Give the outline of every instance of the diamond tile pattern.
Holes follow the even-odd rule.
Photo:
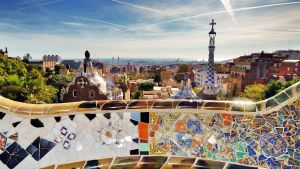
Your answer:
[[[37,161],[38,161],[46,155],[55,145],[56,144],[52,142],[42,138],[38,137],[38,138],[34,140],[34,142],[27,147],[26,151],[30,154],[31,154],[33,158]]]
[[[15,167],[21,162],[28,156],[28,153],[16,142],[15,142],[9,146],[1,155],[0,153],[0,159],[3,163],[7,165],[7,167],[11,169]]]

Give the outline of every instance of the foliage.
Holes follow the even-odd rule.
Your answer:
[[[124,94],[128,89],[129,88],[127,84],[123,82],[121,82],[120,84],[119,82],[118,88],[120,88],[121,89]]]
[[[271,80],[267,85],[267,87],[264,93],[264,97],[267,98],[271,97],[275,95],[280,92],[280,91],[284,89],[284,85],[281,81],[275,80],[277,81]]]
[[[55,95],[58,91],[58,89],[50,85],[45,85],[41,86],[41,88],[43,90],[38,90],[35,94],[31,94],[28,99],[29,102],[31,103],[35,103],[39,104],[44,103],[53,103],[58,101],[58,97]]]
[[[300,81],[300,77],[297,77],[292,80],[285,82],[284,82],[277,80],[271,80],[267,85],[267,87],[264,93],[264,98],[269,98],[275,95],[281,91],[296,83]]]
[[[54,70],[55,74],[57,74],[58,75],[61,69],[66,69],[65,65],[61,64],[57,64],[59,65],[55,65]]]
[[[60,90],[61,89],[64,87],[64,88],[68,87],[66,86],[73,81],[74,77],[70,75],[52,75],[47,79],[46,83],[47,85],[51,85]]]
[[[146,82],[138,84],[137,89],[137,90],[144,91],[149,91],[153,90],[153,88],[155,85],[155,83],[149,82]]]
[[[28,64],[28,63],[6,57],[7,56],[0,55],[0,94],[3,96],[16,101],[34,103],[52,103],[57,101],[57,96],[58,90],[54,87],[50,85],[46,85],[44,75],[45,74],[41,66],[37,65]],[[28,54],[25,58],[30,58]]]
[[[259,101],[264,99],[264,91],[266,90],[266,86],[262,84],[252,84],[254,85],[249,85],[245,88],[243,93],[241,95],[242,98],[246,98],[251,100],[254,101]]]
[[[186,64],[182,64],[180,65],[179,65],[175,76],[174,79],[178,82],[180,82],[182,80],[182,76],[181,78],[180,74],[185,73],[189,73],[192,68],[188,65]]]
[[[227,100],[227,98],[225,94],[221,93],[220,92],[217,96],[216,100]]]
[[[8,85],[10,86],[7,86],[1,87],[0,93],[1,95],[2,96],[7,98],[10,99],[21,102],[26,102],[28,97],[28,91],[24,88],[20,86]]]
[[[214,68],[215,72],[220,73],[227,72],[227,70],[225,66],[221,64],[215,64]]]
[[[27,54],[23,56],[23,62],[28,63],[29,63],[30,59],[32,59],[31,55],[28,53]]]
[[[22,62],[20,62],[16,60],[11,59],[5,56],[0,56],[0,76],[6,77],[6,76],[14,74],[18,75],[19,77],[24,76],[27,72],[26,65]]]
[[[47,67],[45,71],[45,76],[48,77],[49,77],[55,74],[55,71]]]
[[[154,79],[154,82],[160,83],[161,81],[161,72],[162,68],[158,65],[155,65],[151,67],[150,71],[148,71],[149,78]]]
[[[136,92],[131,93],[131,98],[134,99],[141,99],[142,97],[142,92],[138,90],[134,91]]]

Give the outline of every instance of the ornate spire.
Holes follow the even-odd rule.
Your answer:
[[[88,50],[86,50],[85,55],[84,64],[83,62],[84,73],[88,72],[87,71],[87,68],[90,61],[90,54]]]
[[[210,99],[208,100],[214,99],[218,91],[217,87],[215,84],[215,78],[214,63],[214,59],[215,41],[216,33],[214,30],[214,25],[216,25],[216,21],[215,23],[213,18],[212,21],[210,24],[212,26],[210,31],[209,34],[209,39],[210,37],[209,44],[209,53],[208,62],[207,79],[205,84],[205,88],[203,92],[205,100],[206,99]]]
[[[216,32],[214,30],[214,25],[216,25],[216,21],[215,23],[213,18],[212,21],[210,24],[212,27],[210,33],[209,31],[210,36],[212,34],[216,35]]]

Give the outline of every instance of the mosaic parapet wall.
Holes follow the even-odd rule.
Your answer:
[[[155,156],[172,158],[160,163],[167,163],[154,168],[166,167],[173,164],[171,159],[177,157],[186,157],[182,159],[194,159],[195,168],[201,168],[204,160],[209,165],[211,161],[220,162],[212,164],[217,165],[221,164],[244,165],[267,168],[299,168],[300,154],[300,117],[299,113],[300,109],[300,84],[296,85],[267,100],[257,103],[229,102],[176,100],[158,101],[140,101],[116,102],[112,101],[104,102],[79,102],[66,104],[44,105],[33,105],[15,102],[4,98],[0,98],[0,156],[0,168],[18,168],[23,169],[40,168],[53,165],[59,168],[63,164],[70,163],[67,168],[75,165],[90,166],[100,166],[104,163],[113,168],[141,168],[144,158]],[[132,163],[129,159],[134,159],[138,162]],[[105,158],[113,158],[109,163]]]
[[[288,168],[299,167],[300,157],[300,132],[299,128],[300,122],[300,99],[290,104],[285,106],[279,110],[266,115],[234,115],[223,113],[219,113],[210,115],[206,115],[197,113],[176,113],[170,114],[154,112],[150,114],[149,137],[150,155],[166,155],[179,156],[200,157],[206,159],[225,161],[269,168]]]

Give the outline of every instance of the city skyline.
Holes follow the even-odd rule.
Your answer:
[[[157,1],[135,1],[103,0],[99,1],[93,0],[82,1],[78,0],[16,0],[8,2],[0,4],[0,12],[3,17],[0,20],[0,35],[1,41],[0,48],[8,47],[10,56],[22,56],[29,52],[35,59],[39,59],[45,54],[57,54],[66,59],[79,59],[83,51],[87,49],[97,58],[118,56],[122,57],[147,58],[159,58],[163,57],[174,58],[184,58],[196,60],[207,60],[207,55],[209,22],[213,18],[217,21],[216,30],[217,34],[216,41],[217,46],[215,59],[218,61],[233,58],[245,54],[262,51],[271,52],[281,49],[300,49],[300,41],[300,17],[297,13],[300,6],[300,1],[272,0],[267,2],[239,0],[223,0],[203,1],[189,0],[182,1],[168,0],[163,2]]]

